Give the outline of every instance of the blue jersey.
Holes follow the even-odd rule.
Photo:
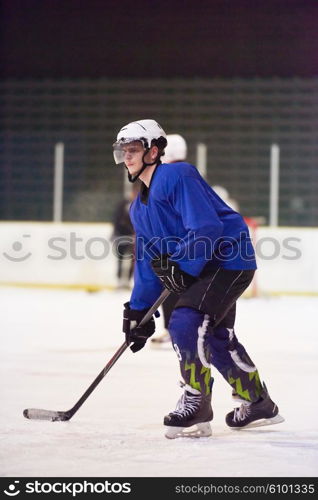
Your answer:
[[[134,285],[130,301],[131,308],[140,310],[151,306],[162,292],[162,284],[152,270],[151,259],[162,254],[169,254],[172,261],[176,261],[182,270],[196,277],[214,266],[235,270],[247,270],[256,269],[255,255],[247,226],[242,216],[227,205],[204,180],[194,166],[184,162],[168,164],[161,164],[156,168],[148,190],[144,185],[143,193],[139,194],[132,204],[130,210],[130,217],[136,233],[136,241]]]

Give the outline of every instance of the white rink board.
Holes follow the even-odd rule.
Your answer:
[[[113,287],[116,283],[116,258],[113,252],[110,240],[113,228],[112,224],[54,223],[18,222],[0,223],[0,283],[53,286]]]
[[[101,224],[68,223],[0,222],[0,284],[38,286],[111,288],[116,285],[116,259],[111,241],[112,225],[108,223]],[[256,275],[258,294],[318,294],[318,228],[281,228],[259,227],[254,235],[257,256],[258,270]]]
[[[313,294],[318,295],[318,228],[304,228],[282,227],[276,228],[264,227],[260,227],[257,231],[256,241],[255,246],[256,250],[258,267],[257,276],[257,283],[260,294]]]

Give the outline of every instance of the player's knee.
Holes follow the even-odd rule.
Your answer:
[[[197,310],[185,307],[181,307],[175,309],[172,314],[169,323],[169,332],[171,336],[173,344],[177,344],[179,347],[192,348],[196,345],[198,334],[198,329],[202,323],[204,318],[204,314]]]
[[[211,326],[208,330],[209,336],[208,334],[207,341],[211,350],[212,356],[218,358],[224,351],[228,351],[229,347],[230,338],[228,329],[224,327],[214,327],[212,330]]]

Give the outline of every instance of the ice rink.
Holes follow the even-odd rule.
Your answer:
[[[292,297],[239,299],[236,333],[249,352],[285,420],[283,424],[247,430],[233,431],[225,427],[224,416],[233,407],[230,388],[216,371],[213,398],[214,419],[212,423],[213,436],[209,438],[168,440],[164,437],[163,416],[174,409],[181,392],[178,386],[179,375],[177,358],[171,348],[155,349],[148,345],[136,355],[127,350],[75,415],[69,422],[47,422],[26,420],[22,414],[24,408],[42,408],[52,410],[69,410],[91,383],[123,341],[121,330],[122,303],[129,299],[129,292],[97,292],[0,288],[1,313],[1,472],[4,477],[94,477],[167,477],[303,477],[318,476],[318,407],[316,382],[318,377],[318,338],[317,323],[318,297]],[[157,321],[157,333],[161,333],[163,321],[160,317]]]

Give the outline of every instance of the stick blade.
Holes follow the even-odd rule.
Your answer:
[[[58,411],[54,411],[39,409],[29,408],[31,409],[25,409],[23,412],[24,417],[28,419],[37,420],[45,420],[54,422],[55,421],[66,421],[70,419],[70,416],[68,412]]]

